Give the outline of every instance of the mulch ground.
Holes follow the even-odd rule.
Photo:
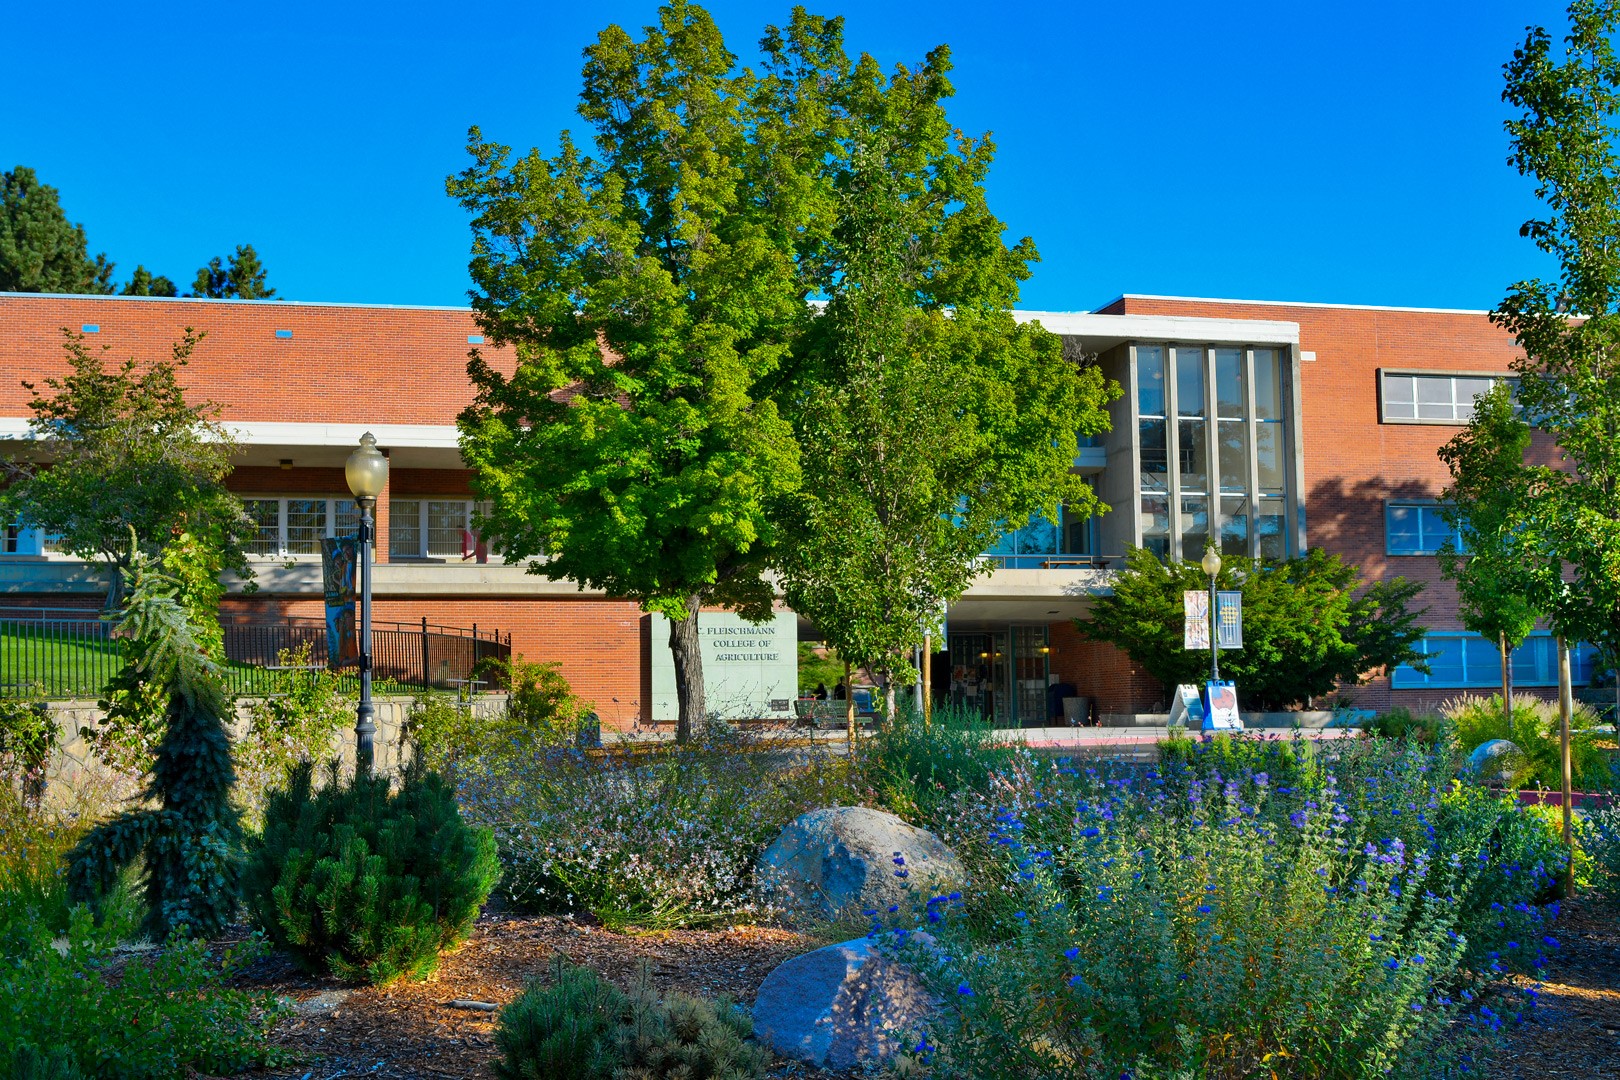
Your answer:
[[[571,918],[519,914],[486,910],[468,943],[442,959],[439,970],[427,980],[385,988],[352,988],[333,979],[307,976],[278,955],[262,960],[236,981],[245,988],[269,990],[300,1003],[298,1015],[277,1027],[275,1041],[298,1056],[298,1065],[243,1074],[265,1080],[335,1080],[339,1077],[491,1079],[495,1014],[450,1006],[451,1001],[476,1001],[504,1005],[520,993],[527,978],[543,974],[556,950],[625,987],[642,960],[650,962],[659,987],[733,998],[749,1005],[765,976],[781,962],[820,944],[795,932],[765,927],[618,933]],[[1535,991],[1539,1003],[1524,1023],[1511,1028],[1485,1070],[1495,1080],[1542,1080],[1549,1077],[1620,1080],[1620,910],[1590,897],[1566,905],[1554,932],[1561,941],[1543,980],[1518,983]],[[781,1060],[769,1075],[778,1080],[831,1080],[831,1074]]]
[[[401,982],[384,989],[352,987],[329,978],[307,976],[279,954],[261,961],[240,976],[234,984],[247,989],[268,990],[299,1002],[299,1014],[276,1028],[275,1042],[300,1056],[296,1066],[259,1070],[240,1075],[281,1080],[334,1080],[338,1077],[411,1078],[493,1078],[495,1013],[452,1007],[451,1001],[474,1001],[504,1005],[519,994],[528,978],[543,975],[556,950],[625,987],[643,959],[650,963],[659,989],[728,997],[750,1005],[761,982],[779,963],[821,944],[791,931],[763,927],[618,933],[571,918],[485,911],[467,943],[443,958],[436,973],[421,982]],[[776,1078],[828,1078],[831,1074],[783,1061],[769,1074]]]
[[[1604,903],[1601,898],[1589,896],[1565,905],[1554,931],[1561,947],[1551,954],[1545,977],[1539,981],[1522,980],[1519,985],[1534,989],[1538,1003],[1525,1022],[1510,1030],[1503,1047],[1492,1057],[1488,1073],[1497,1080],[1537,1080],[1548,1077],[1590,1078],[1594,1080],[1620,1080],[1620,905]]]

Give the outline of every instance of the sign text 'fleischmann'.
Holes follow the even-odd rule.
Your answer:
[[[780,651],[762,651],[776,649],[776,627],[769,623],[758,626],[713,626],[704,628],[716,662],[775,662],[780,660]]]

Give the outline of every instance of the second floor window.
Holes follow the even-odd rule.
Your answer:
[[[1381,375],[1380,397],[1381,419],[1385,422],[1467,423],[1473,416],[1475,399],[1490,390],[1501,378],[1488,375],[1456,375],[1441,373],[1407,373],[1383,371]]]
[[[1438,553],[1445,542],[1449,540],[1455,550],[1464,550],[1460,532],[1446,523],[1441,505],[1433,503],[1411,503],[1391,502],[1386,504],[1386,553],[1390,555],[1430,555]]]
[[[394,498],[389,504],[389,558],[402,559],[470,559],[478,555],[478,540],[472,530],[472,517],[475,507],[474,501],[462,499],[413,499]]]

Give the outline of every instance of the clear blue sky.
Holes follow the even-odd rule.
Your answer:
[[[1049,3],[865,0],[810,8],[846,15],[848,45],[893,65],[947,42],[955,58],[953,122],[970,132],[992,131],[999,147],[990,200],[1014,236],[1032,234],[1044,258],[1024,293],[1024,307],[1087,310],[1125,292],[1474,308],[1492,307],[1511,281],[1548,269],[1516,230],[1535,209],[1528,183],[1507,166],[1500,69],[1531,22],[1562,28],[1562,6],[1540,0],[1340,3]],[[444,176],[463,167],[466,127],[518,147],[551,148],[560,128],[575,127],[581,49],[610,21],[637,28],[652,19],[656,4],[623,0],[445,3],[111,4],[13,4],[5,16],[10,103],[0,115],[0,167],[27,164],[60,191],[67,212],[128,276],[138,262],[187,286],[198,265],[244,241],[256,245],[286,299],[435,304],[464,303],[469,234],[464,213],[443,194]],[[732,50],[749,59],[765,23],[786,21],[789,3],[710,3]]]

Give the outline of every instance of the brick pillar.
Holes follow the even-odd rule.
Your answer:
[[[375,526],[375,540],[374,561],[380,563],[389,562],[389,528],[392,473],[374,508]]]

